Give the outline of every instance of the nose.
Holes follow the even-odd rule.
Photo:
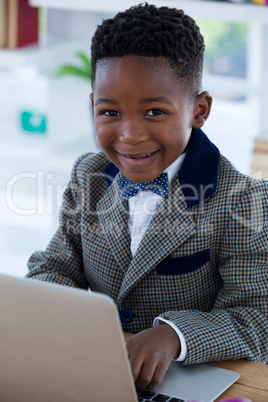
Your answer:
[[[149,135],[143,123],[139,121],[134,119],[128,119],[123,123],[119,137],[119,140],[123,143],[130,145],[134,145],[143,142],[147,141],[149,137]]]

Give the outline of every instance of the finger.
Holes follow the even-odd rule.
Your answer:
[[[154,372],[153,372],[151,368],[150,370],[143,368],[145,367],[145,363],[141,368],[140,372],[136,380],[135,381],[136,388],[139,390],[141,390],[145,388],[151,383]]]
[[[156,368],[150,383],[145,387],[150,388],[154,388],[158,386],[163,380],[169,365],[159,364]]]
[[[146,359],[141,367],[140,372],[135,382],[137,389],[143,389],[149,386],[149,384],[157,382],[157,380],[154,380],[155,373],[157,372],[157,379],[158,377],[158,369],[157,371],[158,364],[158,360],[152,359]]]
[[[135,383],[138,377],[139,377],[144,360],[143,354],[138,353],[135,349],[133,351],[131,350],[128,351],[129,359],[130,364],[134,381]]]
[[[136,339],[132,339],[127,343],[127,347],[129,359],[131,367],[134,380],[136,382],[139,377],[141,374],[142,369],[144,370],[144,365],[147,360],[148,360],[147,366],[146,364],[145,367],[148,367],[150,360],[154,370],[158,362],[154,363],[155,359],[156,360],[152,353],[149,353],[148,349],[148,345],[147,345],[143,342],[141,343],[136,341],[139,340],[140,336],[136,336]],[[146,373],[148,369],[146,368]]]

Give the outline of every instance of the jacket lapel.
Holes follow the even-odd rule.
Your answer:
[[[120,269],[125,272],[131,261],[132,257],[130,249],[130,238],[128,228],[128,221],[127,223],[128,215],[127,204],[121,202],[117,180],[116,178],[109,187],[102,198],[97,205],[97,211],[102,229],[103,232],[106,238],[112,253]],[[118,178],[122,175],[119,171]]]
[[[193,129],[184,161],[178,173],[179,181],[188,209],[203,202],[215,194],[217,187],[218,174],[220,163],[220,153],[218,149],[203,132],[201,129]]]

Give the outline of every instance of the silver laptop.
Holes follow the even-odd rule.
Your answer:
[[[116,307],[112,299],[104,295],[28,279],[0,275],[0,400],[7,402],[133,402],[148,400],[145,393],[137,396],[127,356],[125,344]],[[207,365],[182,366],[174,361],[170,366],[161,385],[148,393],[151,401],[185,401],[192,400],[206,402],[213,401],[240,376],[235,372]],[[156,396],[157,393],[170,397],[165,398]]]

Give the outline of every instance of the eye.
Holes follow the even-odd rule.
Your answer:
[[[149,116],[158,116],[165,113],[163,112],[165,111],[163,111],[159,109],[152,109],[148,111],[147,114]]]
[[[118,116],[120,115],[119,112],[118,112],[114,110],[106,110],[104,111],[100,114],[111,117]]]

